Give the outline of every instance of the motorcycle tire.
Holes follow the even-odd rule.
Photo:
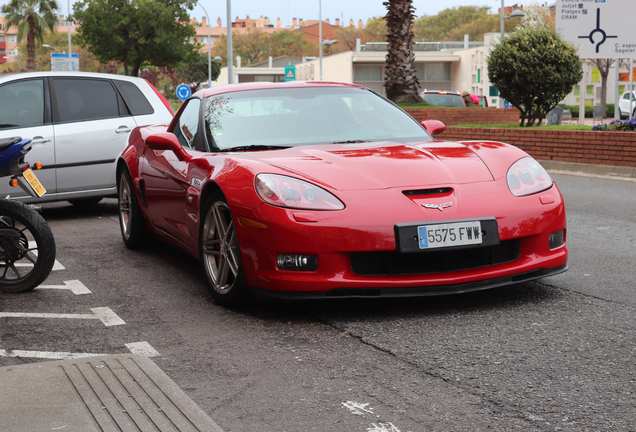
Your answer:
[[[23,203],[18,201],[2,199],[0,203],[0,292],[13,293],[32,290],[42,283],[48,276],[52,269],[55,262],[56,250],[54,238],[49,225],[39,213]]]

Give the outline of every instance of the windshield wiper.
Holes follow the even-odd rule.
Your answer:
[[[371,142],[368,140],[347,140],[345,141],[339,141],[329,143],[331,144],[341,144],[356,143],[360,143]]]
[[[243,151],[262,150],[269,150],[284,149],[291,148],[288,146],[262,145],[246,145],[244,146],[239,146],[231,148],[221,149],[218,151],[223,152]]]

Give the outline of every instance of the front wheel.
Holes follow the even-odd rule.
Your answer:
[[[132,178],[126,167],[119,172],[118,191],[119,219],[122,236],[125,245],[130,249],[138,249],[142,247],[147,239],[148,234],[145,223],[133,185]]]
[[[245,300],[246,292],[237,235],[231,212],[227,202],[221,194],[213,194],[206,202],[204,206],[204,216],[200,238],[200,257],[208,282],[209,291],[214,300],[219,304],[227,306],[233,306],[237,305]]]
[[[11,293],[32,290],[42,283],[48,276],[52,269],[55,261],[56,251],[54,238],[49,226],[42,216],[34,210],[21,202],[12,200],[0,200],[0,292]]]

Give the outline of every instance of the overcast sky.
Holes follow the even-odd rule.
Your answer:
[[[283,26],[291,24],[293,18],[309,20],[317,20],[319,13],[319,0],[232,0],[231,6],[232,18],[238,17],[243,18],[248,15],[252,18],[263,16],[269,17],[274,25],[277,18],[281,19]],[[387,9],[383,4],[384,0],[321,0],[323,20],[329,18],[332,24],[337,17],[346,23],[352,18],[356,23],[361,19],[365,22],[372,17],[385,15]],[[413,4],[416,9],[415,14],[419,16],[424,15],[434,15],[446,8],[467,5],[491,6],[493,12],[497,11],[501,5],[501,0],[414,0]],[[219,16],[226,26],[226,10],[227,0],[201,0],[201,3],[210,15],[210,19],[214,23]],[[524,2],[519,0],[504,0],[505,7]],[[201,7],[193,9],[193,16],[204,16]]]
[[[237,16],[244,19],[247,14],[252,18],[263,16],[269,17],[273,25],[279,17],[283,26],[290,25],[293,18],[309,20],[317,20],[319,12],[319,0],[231,0],[231,10],[233,19]],[[361,19],[365,22],[372,17],[385,15],[387,9],[382,3],[386,0],[321,0],[323,20],[329,18],[332,24],[337,17],[347,24],[351,18],[356,22]],[[419,16],[424,15],[435,15],[446,8],[468,5],[490,6],[493,12],[497,12],[501,4],[501,0],[414,0],[415,14]],[[217,18],[221,18],[224,26],[226,25],[227,9],[226,10],[227,0],[199,0],[209,14],[212,23],[216,23]],[[68,15],[68,0],[58,0],[62,15]],[[195,7],[191,14],[199,20],[205,15],[201,7]],[[505,6],[511,6],[518,3],[530,3],[532,0],[504,0]],[[9,0],[0,0],[0,5],[6,4]],[[549,0],[533,0],[539,3],[543,3]],[[75,0],[71,0],[71,6]]]

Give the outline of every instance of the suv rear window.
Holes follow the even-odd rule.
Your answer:
[[[135,84],[125,81],[114,80],[115,85],[123,97],[126,104],[132,115],[142,115],[153,114],[154,110],[141,91]]]

